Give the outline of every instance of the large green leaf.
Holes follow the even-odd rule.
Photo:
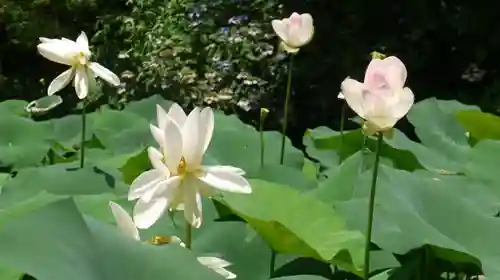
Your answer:
[[[0,231],[0,264],[26,272],[40,280],[64,280],[71,279],[80,280],[149,279],[153,280],[166,279],[223,279],[214,272],[198,263],[193,255],[187,250],[179,246],[170,246],[158,247],[139,243],[109,226],[93,220],[84,220],[71,200],[62,200],[37,209],[3,225]]]
[[[491,139],[500,139],[500,119],[499,117],[489,113],[485,113],[478,110],[463,110],[456,112],[456,116],[459,122],[470,134],[470,136],[476,139],[482,139],[486,138]]]
[[[363,237],[359,232],[350,230],[346,227],[345,222],[333,209],[312,197],[302,195],[297,191],[289,187],[259,180],[251,180],[253,190],[251,195],[225,194],[222,201],[242,217],[275,249],[280,252],[295,254],[312,257],[340,265],[356,272],[362,265]]]

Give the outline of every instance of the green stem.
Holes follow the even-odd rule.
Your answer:
[[[339,154],[339,165],[342,161],[342,155],[344,140],[344,134],[345,116],[346,106],[346,102],[343,102],[341,109],[341,113],[340,128],[340,132],[341,136]]]
[[[273,275],[274,274],[276,261],[276,256],[277,254],[275,250],[271,249],[271,254],[270,267],[270,271],[269,273],[271,279]]]
[[[81,137],[80,154],[81,152],[80,159],[80,168],[83,168],[84,166],[85,154],[85,145],[84,147],[86,132],[86,105],[84,100],[83,103],[81,115],[81,123],[82,127],[81,132]]]
[[[190,223],[186,221],[186,229],[185,244],[187,249],[191,249],[192,243],[192,227]]]
[[[259,128],[260,144],[260,165],[262,169],[264,165],[265,145],[263,131],[263,120],[261,119]]]
[[[293,56],[294,58],[293,54],[290,58],[288,73],[288,76],[286,90],[286,94],[284,108],[284,117],[282,127],[282,138],[281,147],[280,160],[280,164],[284,164],[284,156],[285,144],[286,134],[288,119],[288,110],[290,97],[291,89],[292,72],[293,64]]]
[[[370,271],[370,247],[372,235],[373,222],[374,210],[375,201],[376,187],[378,172],[380,153],[381,148],[383,140],[383,134],[378,132],[378,139],[375,153],[375,158],[372,177],[370,194],[368,215],[367,230],[365,242],[364,263],[364,280],[368,280]]]

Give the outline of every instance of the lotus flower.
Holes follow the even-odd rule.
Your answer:
[[[149,158],[154,168],[140,175],[132,184],[129,191],[128,200],[137,200],[133,213],[133,219],[138,228],[149,228],[162,216],[167,209],[183,209],[185,218],[193,227],[197,228],[201,226],[202,220],[202,207],[201,196],[213,196],[218,190],[239,193],[252,193],[248,182],[243,176],[245,172],[240,168],[229,166],[202,166],[202,160],[211,140],[214,127],[214,117],[211,108],[196,108],[187,116],[179,106],[175,104],[167,115],[159,110],[158,122],[160,127],[151,125],[152,133],[162,151],[152,147],[148,148]]]
[[[390,131],[397,121],[406,115],[414,103],[414,96],[411,90],[404,86],[407,75],[406,66],[396,57],[392,56],[384,59],[373,59],[368,66],[365,75],[364,82],[362,83],[350,78],[346,78],[341,84],[342,93],[347,103],[359,116],[365,120],[364,127],[364,134],[371,135],[377,132],[386,132]]]
[[[125,234],[131,237],[136,240],[141,241],[138,229],[133,222],[132,217],[119,205],[111,201],[110,200],[109,206],[115,219],[118,228]],[[222,259],[216,257],[206,256],[202,256],[197,258],[198,262],[207,267],[213,270],[227,279],[235,279],[236,275],[224,268],[232,264]],[[183,247],[186,245],[181,241],[181,239],[175,236],[172,236],[171,241],[172,244],[178,244]]]
[[[275,32],[282,41],[282,47],[289,53],[293,54],[298,52],[300,48],[310,42],[313,36],[314,32],[313,20],[311,15],[307,13],[301,14],[296,13],[292,13],[289,18],[285,18],[281,20],[272,20],[272,26]]]
[[[117,87],[120,83],[119,78],[112,72],[97,62],[90,62],[91,54],[89,47],[88,40],[86,35],[83,31],[75,41],[65,38],[58,39],[40,38],[41,43],[37,47],[39,53],[46,58],[54,62],[70,66],[70,68],[59,75],[51,82],[48,88],[48,95],[52,95],[67,86],[72,79],[77,96],[81,99],[83,99],[88,95],[89,89],[95,82],[95,76],[99,77],[111,84]]]

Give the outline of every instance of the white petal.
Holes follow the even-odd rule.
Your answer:
[[[136,204],[134,208],[133,215],[133,220],[137,227],[143,229],[148,228],[154,224],[165,212],[169,207],[169,206],[175,199],[177,194],[180,190],[179,185],[181,181],[181,177],[175,176],[161,182],[159,186],[154,194],[151,198],[147,200],[139,199]]]
[[[74,69],[70,68],[59,75],[51,82],[48,88],[48,94],[49,96],[59,91],[68,85],[71,80],[74,76]]]
[[[166,197],[156,197],[147,202],[143,201],[144,200],[139,199],[136,204],[133,211],[133,220],[137,227],[142,229],[146,229],[152,226],[158,219],[162,217],[166,210],[168,205],[168,201]]]
[[[150,130],[153,136],[153,137],[160,147],[164,147],[165,144],[164,131],[158,127],[154,125],[150,124]]]
[[[364,105],[364,100],[363,96],[364,86],[363,84],[355,80],[348,78],[346,78],[341,85],[342,92],[347,103],[352,110],[358,114],[361,118],[365,118]]]
[[[147,150],[148,154],[148,156],[153,167],[157,170],[164,174],[165,178],[169,177],[170,173],[167,167],[163,162],[162,160],[163,158],[163,154],[155,148],[150,146]]]
[[[185,122],[186,122],[187,116],[181,106],[180,107],[177,103],[173,103],[170,108],[168,112],[168,116],[177,123],[177,125],[181,128],[183,127]]]
[[[73,61],[72,62],[72,57],[76,55],[77,51],[75,47],[75,43],[72,44],[68,42],[55,41],[55,39],[50,39],[50,41],[43,43],[37,45],[38,52],[43,56],[48,59],[54,62],[63,64],[68,65],[72,65]]]
[[[300,45],[304,45],[310,42],[314,34],[314,30],[313,19],[311,15],[307,13],[305,13],[301,15],[301,27],[299,36],[300,38]]]
[[[200,228],[202,221],[202,205],[201,196],[191,184],[184,184],[180,187],[184,187],[184,214],[186,221],[190,223],[194,228]]]
[[[344,95],[343,95],[342,91],[338,93],[337,98],[340,99],[345,99]]]
[[[188,166],[196,166],[201,163],[201,159],[203,155],[201,152],[203,149],[203,141],[201,141],[199,133],[200,113],[200,108],[196,106],[190,113],[187,117],[186,121],[182,128],[182,147],[183,151],[182,154],[184,157]]]
[[[158,127],[162,130],[164,130],[164,128],[168,118],[167,119],[167,114],[165,110],[159,105],[157,103],[156,109],[157,107],[157,123]]]
[[[392,114],[395,118],[400,119],[407,114],[409,110],[410,110],[414,103],[414,95],[412,91],[408,88],[404,88],[401,90],[399,90],[394,93],[397,97],[398,98],[398,102],[392,105]]]
[[[365,118],[369,124],[370,130],[374,130],[381,131],[386,130],[394,126],[398,119],[392,113],[390,105],[391,99],[391,94],[380,94],[367,93],[364,98],[364,102]]]
[[[231,169],[229,172],[225,168],[217,167],[204,167],[203,172],[198,174],[198,178],[207,184],[215,188],[223,191],[248,194],[252,192],[249,182],[242,176],[236,173],[233,173]]]
[[[78,37],[77,36],[76,43],[83,49],[87,49],[89,48],[89,44],[88,39],[85,33],[85,32],[82,31]]]
[[[277,35],[282,41],[287,42],[289,38],[288,37],[288,26],[281,20],[272,20],[272,26],[274,31]]]
[[[221,275],[226,279],[235,279],[237,275],[227,270],[223,268],[232,264],[222,259],[215,257],[198,257],[197,260],[203,265],[213,270],[217,273]]]
[[[210,166],[204,167],[204,169],[208,169],[214,172],[221,172],[232,173],[236,175],[242,176],[246,174],[246,173],[243,169],[231,166],[221,165],[217,166]]]
[[[394,56],[390,56],[382,60],[386,69],[386,76],[389,83],[392,88],[398,89],[403,88],[407,78],[407,70],[403,62],[398,58]]]
[[[202,148],[202,152],[200,150],[201,156],[203,156],[207,149],[211,141],[211,139],[213,134],[214,126],[214,117],[212,109],[208,107],[207,107],[202,110],[200,114],[199,129],[199,133],[200,141],[203,141],[200,144]]]
[[[148,191],[161,181],[166,179],[163,173],[158,170],[154,169],[153,170],[149,170],[139,175],[132,183],[129,190],[128,195],[128,201],[137,199],[142,196]]]
[[[89,88],[88,90],[89,82],[88,76],[86,71],[84,67],[79,67],[75,69],[74,87],[77,95],[79,99],[84,99],[88,94]]]
[[[128,213],[119,205],[111,201],[109,203],[109,207],[110,207],[113,215],[117,224],[117,227],[123,232],[128,235],[137,240],[140,240],[140,237],[139,232],[132,219]]]
[[[169,119],[166,123],[163,133],[164,143],[164,159],[165,163],[171,172],[176,173],[178,167],[181,160],[183,149],[183,136],[181,131],[177,124],[173,121]]]
[[[90,62],[88,65],[89,67],[96,75],[104,80],[114,86],[118,86],[120,85],[120,81],[118,76],[108,69],[96,62]]]

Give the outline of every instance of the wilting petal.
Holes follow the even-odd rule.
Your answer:
[[[164,130],[164,128],[168,118],[167,119],[167,114],[165,110],[159,105],[158,104],[156,105],[157,111],[157,124],[159,129]]]
[[[154,170],[149,170],[139,175],[132,183],[129,189],[128,196],[128,200],[134,200],[139,198],[161,181],[166,179],[164,174],[160,170],[152,169]]]
[[[177,170],[181,160],[183,149],[183,136],[181,131],[177,124],[173,120],[168,120],[165,125],[163,133],[164,143],[164,161],[167,166],[172,173],[175,173]]]
[[[185,122],[186,122],[187,116],[182,108],[177,103],[173,103],[169,109],[168,114],[167,114],[173,121],[177,123],[177,125],[181,128],[183,127]]]
[[[115,219],[118,228],[123,232],[133,238],[140,241],[140,237],[139,232],[137,228],[129,214],[119,205],[111,201],[110,200],[109,205],[109,206]]]
[[[165,178],[166,178],[171,175],[167,167],[163,162],[162,160],[163,158],[163,154],[155,148],[151,147],[147,148],[148,156],[153,167],[157,170],[164,174]]]
[[[394,94],[398,100],[395,104],[392,104],[391,110],[394,118],[400,119],[407,114],[409,110],[410,110],[414,103],[414,95],[412,91],[408,88],[403,88],[403,89],[395,91]]]
[[[215,257],[198,257],[197,260],[203,265],[213,270],[217,273],[222,276],[226,279],[235,279],[237,276],[233,273],[225,269],[224,268],[231,265],[232,264],[222,259]]]
[[[212,135],[213,135],[214,125],[214,117],[213,112],[211,108],[207,107],[202,110],[200,114],[199,131],[199,135],[202,147],[201,155],[203,156],[207,149],[211,141]]]
[[[86,69],[82,67],[78,67],[75,72],[74,85],[75,90],[77,95],[79,99],[83,99],[88,95],[89,87],[88,89],[89,83],[89,77],[88,77]]]
[[[55,39],[47,39],[52,41],[50,41],[43,43],[37,45],[38,52],[43,56],[48,59],[54,62],[72,66],[72,57],[78,52],[75,48],[75,44],[73,41],[72,43],[59,41],[56,42]]]
[[[281,20],[272,20],[272,25],[273,29],[277,35],[281,40],[285,42],[288,41],[288,28],[286,24]]]
[[[188,116],[184,125],[181,129],[182,129],[182,147],[183,151],[182,153],[188,165],[197,165],[201,162],[203,147],[203,141],[201,141],[199,133],[200,115],[200,109],[201,108],[197,107],[192,110]]]
[[[120,81],[118,76],[108,69],[96,62],[90,62],[88,66],[96,75],[104,80],[114,86],[118,86],[120,85]]]
[[[71,80],[74,76],[74,69],[70,68],[59,75],[51,82],[48,88],[48,94],[49,96],[59,91],[68,85]]]
[[[365,112],[364,111],[364,95],[363,97],[364,86],[363,84],[355,80],[348,78],[346,78],[341,85],[342,92],[346,101],[351,109],[357,114],[364,119]]]
[[[190,223],[194,228],[200,228],[202,221],[202,205],[201,196],[192,185],[188,184],[183,184],[184,190],[184,214],[186,221]]]
[[[234,170],[224,168],[219,166],[220,167],[204,167],[203,171],[198,176],[199,179],[209,185],[216,189],[229,192],[240,193],[248,194],[252,192],[249,182],[242,176],[236,173],[231,172]]]

